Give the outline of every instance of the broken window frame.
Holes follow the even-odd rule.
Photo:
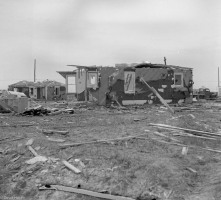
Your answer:
[[[183,73],[178,72],[180,73],[176,72],[174,74],[174,86],[177,87],[183,87]],[[180,83],[182,84],[177,84],[176,81],[176,75],[182,76],[181,77]]]
[[[135,79],[136,81],[135,75],[135,71],[124,71],[124,93],[127,94],[135,94]],[[132,85],[132,90],[130,86]],[[129,80],[129,84],[128,82]]]
[[[87,88],[98,88],[98,72],[96,71],[88,71],[87,74]],[[94,77],[95,79],[94,83],[91,82],[91,77]]]

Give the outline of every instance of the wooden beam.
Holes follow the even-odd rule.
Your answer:
[[[47,185],[39,187],[39,190],[55,190],[68,192],[81,194],[89,196],[93,196],[94,197],[106,199],[113,200],[136,200],[128,197],[117,196],[108,194],[98,193],[100,192],[95,192],[87,190],[81,189],[70,187],[63,186],[59,185]]]
[[[205,148],[198,146],[189,145],[185,144],[181,144],[173,142],[168,142],[154,138],[148,137],[149,138],[141,137],[137,137],[137,139],[142,139],[146,140],[150,139],[156,141],[160,143],[163,143],[173,145],[185,147],[198,148],[204,150],[213,152],[217,153],[221,153],[221,150],[212,149],[208,148]]]
[[[163,105],[165,105],[172,114],[174,114],[174,111],[166,102],[154,88],[152,87],[141,77],[140,80],[144,83],[145,83],[148,88],[156,95]]]
[[[162,128],[177,130],[182,130],[194,133],[198,135],[205,136],[220,137],[221,137],[221,134],[208,132],[197,130],[184,128],[172,126],[164,124],[159,124],[149,123],[150,126],[154,126]]]
[[[60,148],[65,148],[73,146],[78,146],[88,144],[103,143],[109,143],[113,141],[126,140],[135,138],[146,135],[148,134],[146,133],[144,134],[143,134],[131,136],[124,137],[112,139],[102,140],[92,141],[80,143],[73,143],[59,144]]]

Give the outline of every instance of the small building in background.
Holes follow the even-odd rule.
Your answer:
[[[48,80],[44,80],[46,81],[38,82],[24,81],[20,81],[16,83],[12,84],[8,86],[8,90],[11,91],[21,92],[25,94],[27,97],[39,100],[65,100],[66,98],[66,89],[65,84],[56,81]]]

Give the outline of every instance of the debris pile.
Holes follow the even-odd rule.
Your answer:
[[[190,198],[189,195],[195,195],[200,186],[207,191],[219,191],[221,174],[220,170],[221,158],[220,160],[221,146],[220,112],[208,112],[208,109],[196,107],[181,107],[180,112],[176,112],[172,115],[166,111],[167,107],[138,107],[126,107],[128,112],[117,112],[113,107],[97,107],[90,111],[86,105],[68,109],[68,103],[36,102],[32,101],[29,107],[22,115],[12,116],[0,115],[0,127],[2,127],[2,135],[0,139],[0,196],[2,191],[6,198],[11,198],[11,194],[17,198],[36,199],[49,199],[53,200],[64,199],[99,199],[138,200],[157,199],[161,200],[178,199],[204,199],[202,198]],[[38,116],[44,115],[44,117],[23,117],[23,121],[18,119],[23,115]],[[74,113],[74,109],[78,114],[73,117],[69,115],[63,115],[63,113]],[[16,131],[10,127],[16,125]],[[190,109],[195,112],[190,114]],[[207,199],[213,199],[211,195]],[[212,131],[211,127],[217,128]]]
[[[29,115],[36,116],[49,115],[47,114],[51,113],[51,111],[41,106],[37,106],[32,108],[27,108],[26,111],[25,111],[21,114],[22,116]]]
[[[64,109],[53,108],[45,107],[41,105],[37,105],[37,106],[27,108],[21,115],[24,116],[30,115],[33,116],[39,116],[50,115],[54,116],[52,115],[57,115],[63,113],[65,113],[74,114],[74,110],[71,108],[62,108]]]

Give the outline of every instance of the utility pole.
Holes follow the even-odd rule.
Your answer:
[[[220,83],[219,72],[219,66],[218,68],[218,89],[220,87]]]
[[[36,59],[34,59],[34,82],[36,82]]]

